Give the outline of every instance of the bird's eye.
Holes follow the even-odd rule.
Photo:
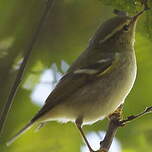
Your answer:
[[[128,31],[129,30],[129,26],[128,25],[124,25],[123,29],[125,30],[123,31]]]

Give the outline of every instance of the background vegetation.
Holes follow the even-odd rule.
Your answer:
[[[70,65],[74,60],[86,47],[90,38],[97,28],[100,23],[113,15],[111,11],[115,8],[127,11],[132,15],[136,13],[140,8],[139,1],[129,0],[61,0],[56,0],[52,10],[50,12],[38,38],[26,69],[23,80],[17,93],[7,121],[3,136],[0,140],[0,151],[5,152],[76,152],[80,151],[83,142],[76,128],[72,123],[62,124],[55,122],[51,122],[37,133],[34,133],[34,129],[30,130],[12,145],[10,147],[6,147],[4,143],[26,123],[30,120],[40,107],[36,102],[32,102],[32,93],[36,88],[38,84],[48,83],[41,80],[45,70],[51,69],[55,75],[59,75],[67,66],[61,61],[65,61]],[[0,87],[0,111],[1,111],[8,95],[9,90],[13,82],[24,53],[27,49],[39,21],[40,17],[44,10],[45,6],[45,0],[12,0],[0,0]],[[132,91],[126,100],[124,112],[124,116],[140,112],[147,106],[152,105],[152,68],[151,70],[152,64],[152,27],[152,11],[148,11],[142,16],[138,24],[136,35],[136,42],[135,46],[138,64],[138,73],[135,85]],[[123,152],[151,152],[152,146],[152,114],[150,114],[137,120],[124,128],[120,129],[116,137],[119,141]],[[87,133],[92,132],[105,131],[107,122],[105,119],[93,125],[84,127]],[[59,70],[56,74],[56,68],[51,68],[55,62]],[[41,95],[46,94],[44,90]],[[50,91],[52,87],[50,83]]]

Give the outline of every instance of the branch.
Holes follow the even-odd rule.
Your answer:
[[[104,138],[103,141],[100,142],[100,150],[96,152],[108,152],[112,143],[113,139],[114,138],[119,127],[121,127],[123,123],[121,123],[122,112],[123,108],[123,104],[121,105],[120,105],[114,113],[109,116],[110,121],[109,124],[108,129]]]
[[[148,0],[139,0],[141,1],[141,5],[143,5],[145,11],[146,10],[150,9],[148,6]]]
[[[108,152],[108,150],[109,150],[112,143],[113,139],[114,138],[119,127],[119,125],[116,125],[116,124],[112,119],[109,123],[108,129],[105,136],[103,141],[100,142],[100,148],[99,152]]]
[[[39,34],[40,34],[41,29],[46,19],[50,9],[51,9],[54,3],[54,0],[47,0],[46,4],[46,8],[45,8],[44,12],[41,17],[38,25],[33,37],[32,41],[31,41],[27,50],[24,56],[23,62],[22,63],[20,67],[15,80],[12,86],[8,97],[0,116],[0,135],[1,135],[3,130],[6,119],[10,109],[13,102],[13,99],[16,93],[22,79],[24,71],[30,56],[33,49],[33,47],[37,39]]]
[[[120,120],[121,113],[120,112],[116,112],[118,111],[118,109],[115,113],[110,116],[110,122],[108,128],[108,129],[105,136],[103,141],[100,142],[100,146],[101,146],[99,151],[96,152],[108,152],[116,133],[119,127],[122,127],[136,119],[145,115],[149,113],[152,113],[152,105],[151,107],[147,107],[144,111],[136,115],[132,115],[127,118],[128,119]],[[120,106],[119,109],[121,108]]]
[[[144,111],[136,115],[132,115],[128,117],[128,118],[121,121],[119,122],[123,125],[124,125],[140,117],[144,116],[144,115],[152,112],[152,105],[151,107],[147,107]]]

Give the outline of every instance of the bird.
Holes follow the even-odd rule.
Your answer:
[[[97,30],[89,42],[88,46],[73,63],[68,70],[63,76],[58,83],[54,89],[49,95],[46,100],[44,105],[28,123],[14,136],[7,142],[8,147],[10,145],[22,134],[36,124],[40,124],[40,126],[52,120],[57,120],[64,119],[75,123],[82,136],[90,151],[90,152],[94,152],[90,145],[82,129],[83,125],[92,124],[106,117],[112,113],[122,104],[123,104],[127,96],[131,90],[135,81],[137,72],[136,57],[134,48],[136,24],[139,17],[145,11],[144,9],[133,16],[129,16],[124,13],[115,13],[117,15],[107,20],[99,26]]]

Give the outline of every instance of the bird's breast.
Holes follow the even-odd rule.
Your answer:
[[[81,98],[78,104],[77,109],[78,107],[80,112],[81,110],[84,116],[84,121],[88,122],[95,121],[99,119],[104,116],[106,116],[110,114],[115,111],[118,106],[123,103],[130,91],[133,86],[136,76],[137,67],[136,66],[136,59],[134,51],[130,52],[126,52],[120,53],[120,58],[117,64],[110,73],[108,73],[104,75],[93,83],[89,85],[80,91],[79,90],[79,95]]]
[[[124,52],[121,54],[120,52],[120,60],[116,66],[110,73],[106,75],[106,73],[97,83],[96,81],[93,87],[92,85],[92,88],[97,88],[91,91],[91,88],[90,90],[90,96],[92,96],[91,98],[92,101],[92,107],[89,104],[88,105],[88,110],[91,109],[90,111],[94,111],[94,116],[93,114],[91,115],[90,113],[90,119],[92,116],[92,121],[95,117],[99,119],[100,119],[101,116],[99,115],[106,116],[110,114],[115,111],[118,106],[123,103],[125,99],[131,90],[135,81],[137,69],[136,63],[136,59],[134,51],[130,52]],[[89,117],[88,115],[88,119],[89,121]],[[91,103],[91,102],[89,99],[90,103]],[[91,108],[89,108],[89,106],[91,107]]]
[[[94,81],[89,83],[83,87],[79,89],[73,94],[72,93],[68,99],[61,104],[60,104],[53,109],[52,110],[47,116],[51,118],[49,119],[54,119],[61,118],[67,120],[73,121],[77,119],[79,116],[83,117],[84,124],[85,123],[91,123],[96,121],[114,112],[119,105],[124,102],[125,99],[128,94],[133,86],[136,76],[136,60],[134,51],[130,52],[126,52],[120,53],[120,58],[117,65],[116,65],[110,73],[105,74],[98,78]]]

